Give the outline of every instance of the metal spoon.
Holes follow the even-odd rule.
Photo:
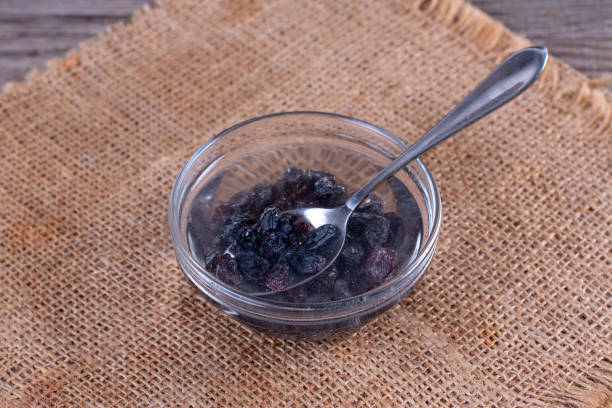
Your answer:
[[[411,161],[457,132],[513,99],[530,86],[541,73],[547,61],[548,53],[547,48],[534,46],[523,49],[510,56],[490,74],[461,102],[428,132],[382,170],[372,179],[350,197],[342,206],[330,209],[322,208],[301,208],[287,211],[284,213],[294,214],[300,219],[308,222],[316,228],[326,224],[335,225],[339,231],[338,237],[327,245],[327,251],[330,256],[326,258],[327,262],[318,272],[280,291],[269,291],[252,295],[267,295],[288,290],[309,282],[318,276],[336,260],[344,244],[348,219],[357,207],[376,187]]]

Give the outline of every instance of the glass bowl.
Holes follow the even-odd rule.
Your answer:
[[[318,338],[362,325],[401,300],[422,277],[432,260],[439,232],[441,216],[440,198],[437,186],[431,174],[421,160],[413,161],[376,189],[375,193],[384,199],[386,211],[395,211],[401,216],[415,216],[402,213],[402,206],[395,187],[400,186],[412,196],[417,203],[422,222],[418,243],[410,249],[398,254],[398,271],[393,278],[365,293],[341,300],[312,303],[288,303],[269,298],[253,297],[218,279],[207,270],[193,246],[189,228],[191,217],[208,217],[211,210],[234,194],[262,182],[275,182],[287,167],[312,168],[333,173],[351,192],[361,186],[407,147],[399,138],[380,128],[360,120],[336,114],[317,112],[288,112],[269,115],[245,121],[222,132],[205,143],[189,160],[180,173],[172,189],[169,208],[169,225],[178,262],[184,273],[202,295],[230,316],[257,329],[280,336]]]

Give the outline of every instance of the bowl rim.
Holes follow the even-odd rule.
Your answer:
[[[420,158],[411,161],[423,172],[423,183],[431,192],[431,199],[428,203],[429,216],[431,220],[428,237],[415,257],[406,265],[403,273],[364,293],[345,299],[316,303],[305,303],[291,304],[253,296],[235,289],[206,271],[180,239],[180,231],[181,203],[184,190],[189,190],[190,185],[183,187],[188,172],[206,150],[224,136],[252,123],[278,117],[303,115],[310,116],[324,116],[330,118],[346,120],[352,123],[383,135],[404,149],[410,147],[395,135],[371,123],[346,115],[321,111],[307,110],[305,111],[284,111],[259,116],[245,120],[229,127],[212,137],[196,150],[183,167],[174,183],[170,196],[168,215],[169,227],[174,247],[174,251],[179,265],[187,277],[198,290],[217,301],[213,295],[185,270],[180,258],[193,268],[213,286],[215,290],[220,290],[238,302],[251,306],[240,311],[250,315],[254,313],[250,307],[263,308],[273,308],[279,311],[301,312],[349,303],[359,304],[368,302],[362,302],[354,300],[375,297],[400,280],[410,276],[421,266],[428,263],[431,259],[438,239],[441,223],[441,200],[438,188],[432,174]],[[363,308],[364,312],[372,309],[371,305]],[[418,280],[423,276],[422,272],[414,278]],[[238,306],[232,302],[232,307]]]

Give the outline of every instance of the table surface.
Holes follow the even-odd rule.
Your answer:
[[[91,38],[111,24],[129,19],[131,12],[152,1],[140,0],[0,0],[0,86],[9,81],[21,80],[30,69],[43,67],[46,60],[61,55],[81,41]],[[612,0],[541,0],[537,2],[530,0],[471,0],[472,3],[504,23],[512,30],[528,37],[535,43],[547,46],[554,55],[591,77],[599,77],[612,74]]]

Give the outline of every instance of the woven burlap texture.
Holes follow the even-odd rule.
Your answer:
[[[460,1],[295,2],[290,0],[201,2],[167,0],[135,14],[130,23],[115,27],[19,83],[6,86],[0,99],[0,407],[169,406],[288,407],[377,406],[510,406],[610,407],[612,403],[611,276],[612,171],[610,94],[593,86],[586,78],[553,58],[542,79],[518,99],[424,156],[439,185],[443,204],[443,223],[436,256],[425,278],[405,300],[372,323],[349,335],[318,341],[292,341],[269,337],[238,324],[206,302],[185,279],[175,260],[166,218],[169,192],[181,166],[200,145],[222,129],[251,117],[284,110],[317,110],[337,112],[370,121],[412,142],[454,105],[506,55],[527,43],[481,12]]]

